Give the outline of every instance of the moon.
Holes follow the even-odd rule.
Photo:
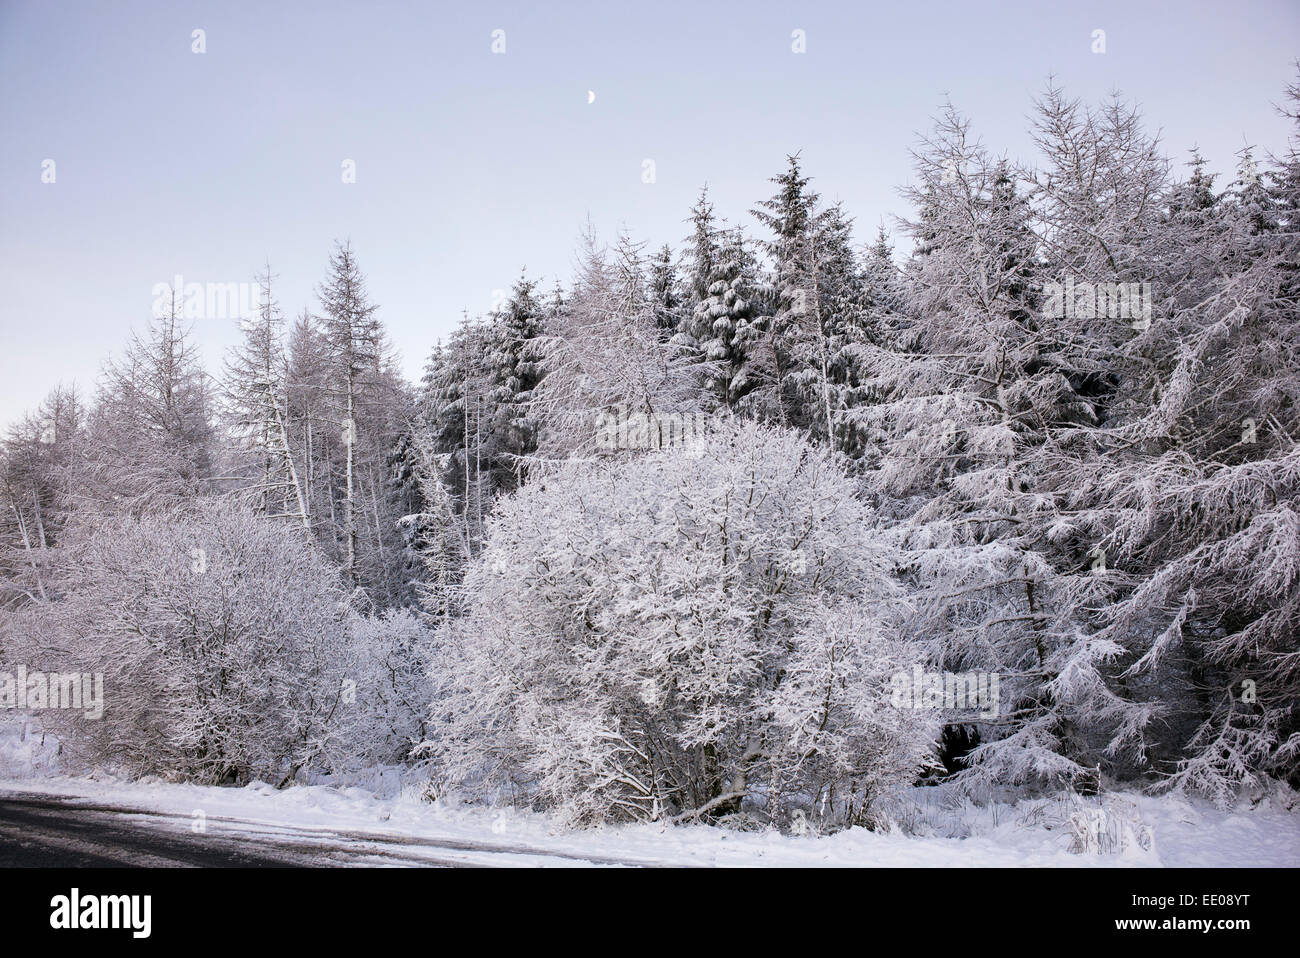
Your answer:
[[[594,103],[595,98],[595,93],[589,89],[587,92],[587,100],[588,104]]]

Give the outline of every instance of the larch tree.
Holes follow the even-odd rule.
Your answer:
[[[232,349],[225,366],[226,394],[237,440],[254,458],[260,473],[251,490],[263,515],[279,515],[296,519],[310,536],[311,528],[307,503],[290,439],[287,396],[287,365],[284,349],[284,322],[272,292],[273,277],[268,264],[266,270],[257,277],[261,294],[257,315],[241,323],[242,342]]]
[[[383,329],[375,315],[377,307],[369,302],[364,278],[349,243],[338,243],[330,256],[330,275],[317,291],[322,309],[321,327],[329,358],[331,398],[336,412],[344,459],[344,487],[342,493],[342,528],[345,576],[354,587],[358,584],[357,564],[358,516],[360,509],[358,483],[358,449],[361,438],[358,423],[368,390],[378,379],[384,348]]]

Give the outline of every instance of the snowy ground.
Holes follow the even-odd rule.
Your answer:
[[[1115,792],[1098,799],[1055,798],[975,807],[940,788],[914,788],[898,804],[898,828],[884,833],[855,829],[824,837],[732,832],[704,826],[626,826],[587,831],[566,830],[540,814],[420,802],[417,782],[403,782],[397,770],[374,773],[364,786],[311,785],[278,790],[259,782],[240,789],[57,775],[57,761],[36,735],[20,736],[0,731],[0,801],[22,795],[29,802],[44,797],[174,839],[221,842],[275,855],[291,863],[552,866],[597,865],[747,866],[1174,866],[1300,866],[1300,801],[1285,789],[1228,812],[1195,800]]]

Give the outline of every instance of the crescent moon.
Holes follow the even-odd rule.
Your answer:
[[[594,103],[595,98],[595,93],[589,89],[587,92],[587,100],[588,104]]]

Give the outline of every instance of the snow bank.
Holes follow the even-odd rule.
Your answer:
[[[261,782],[238,788],[72,778],[0,781],[0,793],[9,790],[76,798],[174,815],[174,827],[185,830],[200,811],[209,829],[228,832],[307,828],[436,842],[469,842],[537,853],[528,861],[547,863],[546,854],[569,856],[566,865],[585,861],[692,866],[882,866],[900,867],[1043,866],[1086,867],[1129,866],[1300,866],[1300,813],[1294,792],[1284,788],[1235,810],[1221,811],[1197,800],[1123,792],[1088,798],[1039,799],[975,807],[940,788],[913,788],[898,804],[897,826],[887,832],[871,832],[858,828],[826,836],[731,832],[706,826],[631,825],[573,832],[542,814],[420,801],[419,782],[395,769],[377,771],[357,785],[308,785],[279,790]],[[1127,822],[1143,839],[1109,851],[1077,853],[1080,816]],[[11,774],[10,756],[22,751],[4,745],[5,777]]]
[[[58,739],[44,732],[37,721],[25,716],[10,716],[0,715],[0,779],[15,780],[44,777],[55,774],[60,770]]]

